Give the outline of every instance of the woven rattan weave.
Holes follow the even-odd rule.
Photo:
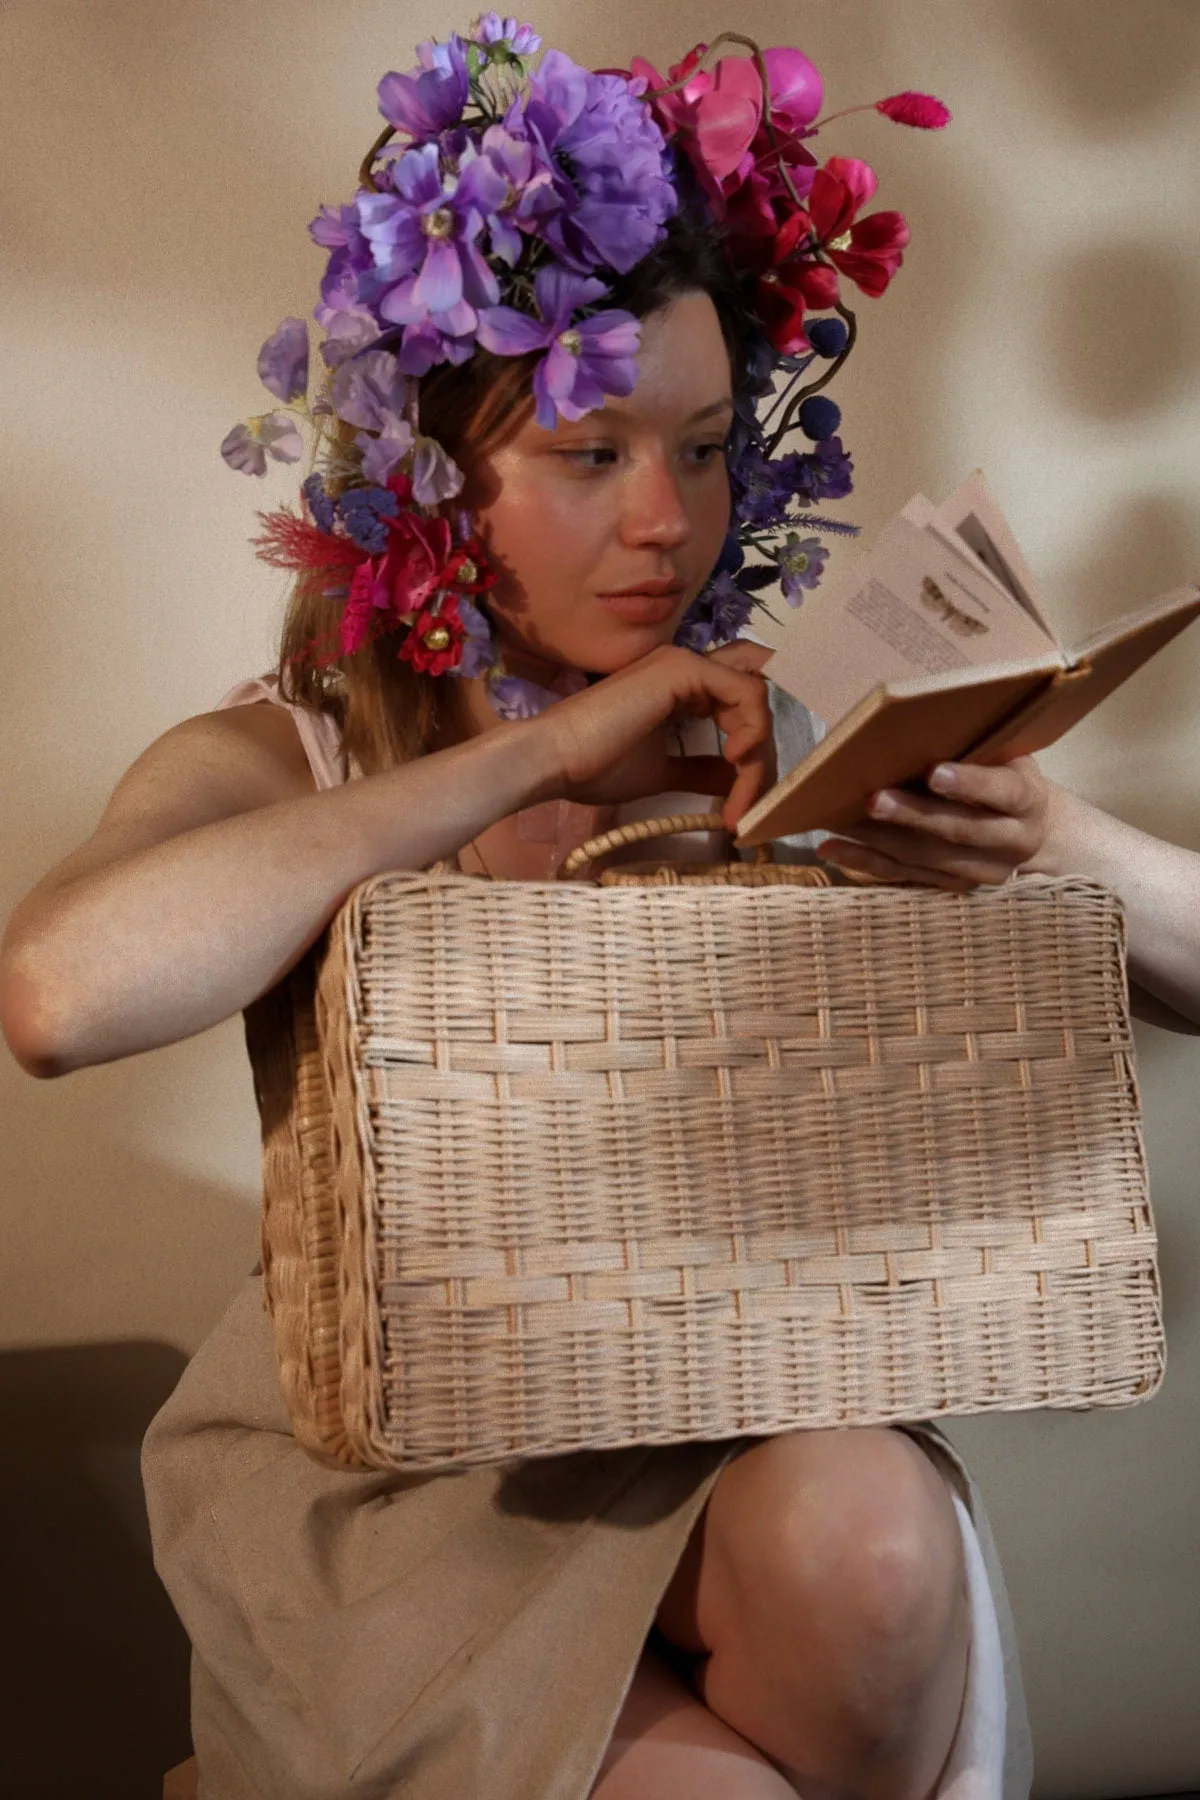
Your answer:
[[[1085,879],[1025,878],[963,896],[921,888],[825,889],[796,884],[786,869],[738,866],[732,882],[662,875],[663,885],[496,882],[443,874],[380,876],[357,889],[336,917],[320,956],[304,962],[249,1020],[265,1142],[264,1268],[284,1390],[300,1441],[348,1464],[423,1469],[598,1447],[1031,1407],[1119,1406],[1150,1394],[1163,1373],[1160,1300],[1131,1051],[1119,902]]]

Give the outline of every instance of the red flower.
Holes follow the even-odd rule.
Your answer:
[[[838,299],[838,282],[834,270],[801,254],[809,242],[810,222],[807,213],[795,210],[782,224],[768,250],[768,265],[757,282],[754,305],[775,350],[793,356],[810,348],[803,324],[805,311],[830,309]]]
[[[444,573],[446,585],[466,594],[478,594],[495,584],[497,577],[496,572],[487,566],[485,549],[477,538],[471,537],[452,555]]]
[[[900,266],[910,235],[904,216],[894,211],[881,211],[856,221],[857,212],[875,193],[878,178],[869,166],[860,160],[833,157],[815,175],[808,201],[812,230],[829,261],[871,297],[881,295]]]
[[[443,598],[439,610],[425,609],[419,612],[398,653],[400,658],[408,662],[418,671],[436,676],[457,665],[461,659],[465,633],[459,614],[457,599],[451,594]]]

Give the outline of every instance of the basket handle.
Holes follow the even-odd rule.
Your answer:
[[[717,812],[683,814],[631,822],[594,837],[572,851],[564,860],[559,871],[559,877],[569,877],[585,864],[623,846],[677,833],[704,831],[732,835],[721,814]],[[772,861],[769,843],[757,847],[754,861],[760,864]]]

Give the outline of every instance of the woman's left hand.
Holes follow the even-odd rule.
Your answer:
[[[983,884],[1000,884],[1039,853],[1048,831],[1051,785],[1029,755],[1004,765],[940,764],[927,777],[928,793],[888,788],[871,796],[868,821],[853,826],[853,838],[832,837],[817,845],[818,856],[856,873],[865,873],[891,882],[913,882],[959,891]]]

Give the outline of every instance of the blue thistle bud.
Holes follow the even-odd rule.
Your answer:
[[[848,329],[841,317],[834,316],[816,320],[806,325],[806,332],[813,349],[822,357],[832,359],[842,352],[848,337]]]
[[[811,395],[802,402],[798,414],[798,422],[801,430],[813,441],[819,442],[832,437],[838,432],[842,416],[841,411],[836,404],[823,395]]]

